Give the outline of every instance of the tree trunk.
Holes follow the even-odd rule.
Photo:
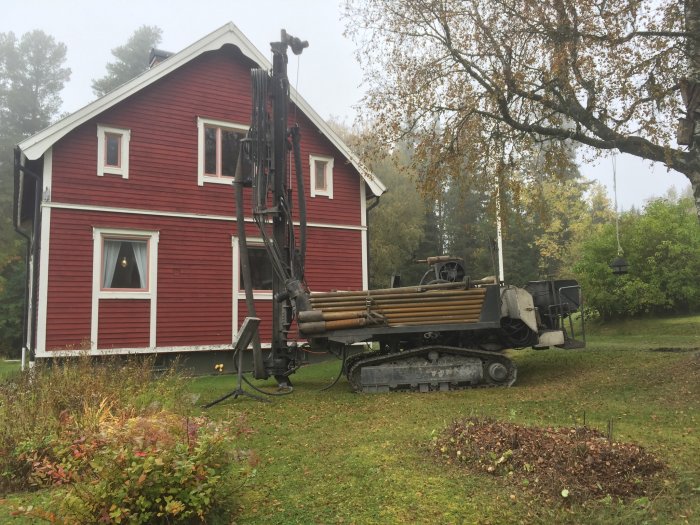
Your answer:
[[[696,207],[696,211],[698,216],[698,220],[700,223],[700,170],[697,170],[692,173],[688,174],[688,178],[690,179],[695,203]],[[696,141],[700,140],[700,137],[696,137]],[[695,150],[697,151],[699,147],[695,146]]]
[[[688,64],[688,78],[700,84],[700,0],[685,0],[685,13],[686,31],[690,36],[687,40]],[[687,174],[691,182],[699,222],[700,220],[700,126],[698,122],[698,111],[693,115],[688,116],[693,119],[695,125],[693,142],[690,152],[695,161],[695,165],[699,167],[692,172]]]

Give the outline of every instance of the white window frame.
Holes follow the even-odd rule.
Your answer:
[[[97,176],[103,176],[106,174],[112,174],[119,175],[124,179],[128,179],[129,171],[129,157],[130,131],[129,129],[106,126],[98,123],[97,128],[98,145],[97,148]],[[118,166],[107,165],[105,161],[106,149],[106,135],[118,135],[121,137],[120,150],[120,162]]]
[[[310,193],[311,197],[324,196],[333,199],[333,178],[334,158],[320,155],[309,155],[310,169]],[[325,176],[326,180],[326,189],[316,188],[316,161],[326,162]]]
[[[151,299],[155,297],[157,281],[157,257],[159,233],[155,231],[149,231],[103,228],[93,228],[93,297],[100,299]],[[148,264],[147,285],[145,289],[137,289],[103,288],[103,255],[105,239],[112,239],[128,241],[146,241],[148,245]]]
[[[232,185],[233,178],[229,176],[210,175],[205,173],[205,127],[216,127],[246,134],[248,132],[249,126],[244,125],[221,120],[197,117],[198,139],[198,186],[202,186],[207,183]]]
[[[100,299],[142,299],[150,301],[150,311],[149,348],[154,349],[156,345],[157,315],[157,271],[159,231],[151,231],[110,228],[101,228],[93,227],[93,273],[92,296],[91,335],[91,350],[97,350],[98,346],[99,312]],[[102,257],[105,238],[132,240],[148,240],[148,288],[144,291],[139,291],[119,289],[102,289],[103,271]]]

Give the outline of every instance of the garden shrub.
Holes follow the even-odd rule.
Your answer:
[[[95,361],[87,356],[61,362],[20,374],[0,385],[0,493],[44,487],[54,487],[48,509],[32,512],[37,516],[61,523],[166,523],[201,522],[219,510],[231,508],[232,448],[228,428],[191,415],[193,407],[185,392],[185,379],[172,372],[154,379],[151,359]]]
[[[105,359],[98,361],[88,355],[36,367],[29,371],[15,375],[0,384],[0,494],[9,490],[18,490],[37,484],[28,477],[32,462],[47,460],[53,463],[67,436],[95,433],[104,420],[113,417],[128,417],[161,407],[182,410],[186,406],[181,403],[185,382],[172,371],[153,381],[153,358],[125,359]]]
[[[58,515],[71,522],[132,523],[183,523],[204,521],[211,512],[231,505],[231,485],[227,478],[232,460],[225,430],[202,418],[190,419],[167,412],[161,412],[150,416],[140,416],[126,420],[109,422],[97,438],[99,445],[87,456],[89,467],[68,490],[67,494],[57,494],[55,500]]]

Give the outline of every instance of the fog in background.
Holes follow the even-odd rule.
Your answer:
[[[341,20],[343,0],[210,0],[199,2],[176,0],[101,2],[82,0],[0,0],[0,32],[12,31],[18,36],[34,29],[41,29],[68,46],[67,64],[72,70],[71,79],[62,93],[64,112],[74,112],[95,99],[90,82],[105,75],[105,65],[113,60],[110,50],[123,44],[140,25],[154,25],[163,29],[162,49],[173,52],[179,51],[227,23],[232,21],[259,50],[269,57],[269,43],[278,40],[282,27],[293,35],[309,41],[310,45],[300,57],[289,56],[289,80],[323,118],[332,118],[351,126],[364,92],[361,70],[354,57],[354,44],[343,35],[345,21]],[[616,160],[618,201],[620,209],[641,208],[648,199],[664,195],[671,187],[680,192],[690,187],[687,178],[659,163],[652,163],[627,155],[618,155]],[[581,163],[580,170],[586,178],[599,180],[606,185],[612,200],[613,163],[610,156],[591,164]]]

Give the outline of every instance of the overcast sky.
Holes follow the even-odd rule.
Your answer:
[[[344,22],[341,18],[343,0],[210,0],[198,1],[168,0],[121,0],[113,3],[90,0],[0,0],[0,32],[13,31],[17,36],[34,29],[41,29],[68,46],[68,65],[72,71],[71,79],[62,93],[65,112],[73,112],[95,99],[90,86],[92,79],[104,76],[106,63],[112,61],[111,49],[123,44],[140,25],[156,25],[163,30],[162,49],[177,52],[230,21],[237,25],[256,47],[269,57],[269,42],[279,40],[279,30],[284,28],[293,35],[309,41],[310,45],[299,58],[291,57],[289,71],[290,81],[323,118],[333,117],[351,124],[363,94],[362,71],[355,60],[353,43],[343,36]],[[687,179],[677,172],[668,172],[664,166],[643,161],[624,155],[617,159],[618,200],[621,208],[641,207],[648,198],[664,195],[671,186],[682,192],[689,186]],[[601,180],[608,188],[612,197],[612,161],[609,157],[593,165],[582,164],[581,171],[588,178]]]

